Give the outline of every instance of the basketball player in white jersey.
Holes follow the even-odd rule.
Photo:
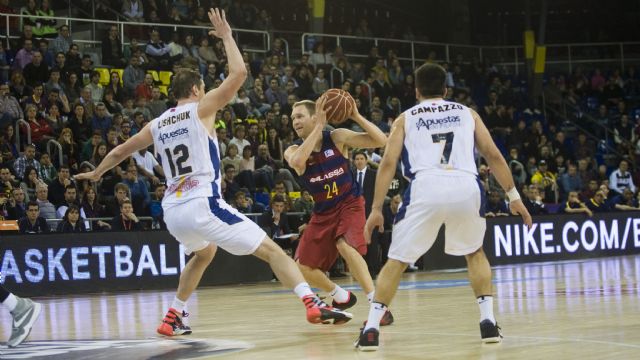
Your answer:
[[[307,320],[312,323],[345,322],[352,318],[352,314],[335,309],[321,301],[311,290],[294,261],[253,222],[226,203],[222,198],[221,187],[220,155],[214,125],[215,113],[231,100],[246,79],[246,72],[241,53],[236,45],[223,11],[211,9],[208,15],[215,29],[209,33],[222,39],[228,57],[229,75],[218,88],[205,93],[203,80],[196,70],[179,70],[172,80],[172,88],[179,103],[152,121],[137,134],[111,151],[94,171],[76,176],[80,179],[90,179],[96,181],[107,171],[134,153],[153,144],[167,178],[167,188],[162,202],[165,222],[170,233],[185,247],[187,254],[194,254],[182,272],[176,296],[171,307],[157,330],[160,334],[171,336],[191,333],[191,329],[182,322],[183,310],[187,300],[197,286],[204,271],[213,259],[218,246],[235,255],[247,255],[252,254],[269,263],[273,271],[285,286],[292,288],[303,301],[307,309]],[[327,116],[323,111],[317,116]]]
[[[418,68],[415,75],[417,97],[420,103],[400,115],[394,123],[383,159],[378,170],[372,209],[365,227],[365,236],[371,236],[374,227],[383,232],[382,204],[395,171],[398,159],[401,158],[404,176],[410,180],[410,185],[405,192],[402,204],[395,219],[388,259],[378,277],[374,301],[371,305],[368,319],[360,334],[355,346],[364,351],[372,351],[378,349],[379,323],[395,294],[402,274],[408,265],[420,258],[433,244],[441,225],[445,224],[445,253],[465,257],[467,261],[470,282],[480,308],[480,320],[481,338],[484,343],[501,341],[502,335],[493,314],[491,268],[482,248],[486,224],[484,216],[484,190],[478,178],[474,155],[474,145],[484,157],[502,188],[507,192],[512,213],[521,215],[526,225],[531,227],[532,219],[521,200],[506,162],[495,145],[487,129],[476,112],[460,104],[443,100],[446,94],[445,71],[440,65],[426,64]]]

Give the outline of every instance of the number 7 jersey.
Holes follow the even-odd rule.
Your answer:
[[[411,180],[418,174],[429,174],[450,176],[471,175],[477,175],[474,151],[475,143],[475,122],[471,112],[466,106],[457,103],[444,100],[424,100],[424,101],[404,112],[405,120],[404,130],[405,134],[401,158],[403,174],[407,179]]]
[[[185,202],[194,198],[207,197],[221,197],[221,185],[220,158],[217,140],[209,135],[208,131],[199,119],[197,114],[198,102],[192,102],[169,109],[150,123],[154,144],[154,148],[167,180],[167,188],[163,200],[163,206],[169,206]]]

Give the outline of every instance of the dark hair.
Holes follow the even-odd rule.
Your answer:
[[[37,201],[29,201],[28,206],[27,204],[27,209],[28,209],[33,206],[37,207],[39,210],[39,205]]]
[[[68,216],[70,212],[74,211],[78,213],[80,215],[80,210],[78,206],[73,204],[69,206],[65,212],[64,217],[63,215],[63,220],[68,221]],[[79,216],[78,222],[79,221],[81,216]]]
[[[365,157],[365,160],[368,160],[368,156],[367,153],[362,150],[358,150],[353,153],[353,157],[354,161],[357,155],[361,155]]]
[[[426,63],[418,68],[415,73],[415,78],[416,88],[422,97],[440,97],[444,95],[446,86],[446,71],[442,66],[430,63]]]
[[[65,194],[66,192],[66,191],[72,189],[77,191],[77,187],[76,189],[75,185],[71,184],[69,186],[68,184],[65,188]]]
[[[200,73],[194,70],[188,69],[180,69],[174,76],[172,82],[172,89],[175,96],[177,100],[188,98],[190,96],[193,86],[199,87],[202,80]]]
[[[285,200],[283,196],[281,195],[275,195],[272,199],[272,204],[277,202],[284,203],[285,203]]]
[[[233,168],[235,171],[235,166],[232,164],[227,164],[224,168],[225,173],[228,169]]]

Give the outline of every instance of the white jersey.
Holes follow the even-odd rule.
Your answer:
[[[444,100],[426,100],[404,112],[405,120],[405,135],[402,153],[402,164],[404,176],[411,180],[418,174],[446,175],[478,175],[474,157],[475,137],[475,123],[471,111],[465,106],[457,103]]]
[[[221,197],[221,185],[220,158],[217,140],[209,135],[208,131],[199,119],[197,114],[198,102],[193,102],[169,109],[150,123],[156,155],[158,155],[167,180],[167,187],[163,201],[163,208],[185,202],[196,198]]]

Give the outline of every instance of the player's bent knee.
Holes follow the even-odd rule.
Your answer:
[[[482,245],[478,249],[464,256],[467,261],[469,261],[476,257],[480,257],[485,256]]]
[[[275,259],[281,256],[288,256],[284,252],[272,239],[267,236],[253,254],[255,256],[269,263]]]
[[[208,246],[200,250],[194,252],[194,259],[199,262],[203,262],[210,263],[213,259],[214,258],[217,251],[217,247],[213,244],[209,244]]]

